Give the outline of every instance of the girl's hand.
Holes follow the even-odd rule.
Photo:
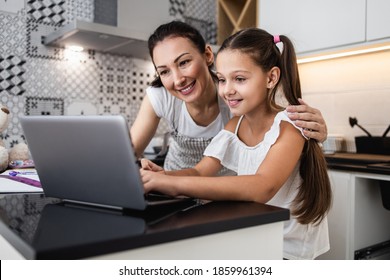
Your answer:
[[[164,188],[164,186],[170,186],[168,177],[165,173],[165,170],[160,166],[147,159],[143,158],[141,161],[141,167],[140,171],[141,177],[144,187],[145,193],[152,191],[156,191],[170,195],[174,195],[170,187]]]
[[[321,113],[318,109],[311,107],[301,99],[299,99],[300,105],[291,105],[286,108],[290,119],[293,120],[296,125],[304,129],[304,134],[308,137],[316,140],[321,143],[327,139],[327,128],[326,123]]]
[[[155,172],[148,170],[142,169],[140,170],[141,178],[142,182],[143,182],[145,193],[147,193],[151,191],[157,191],[171,196],[175,196],[177,195],[174,191],[172,187],[172,181],[173,181],[172,177],[164,174],[165,173],[159,172]]]

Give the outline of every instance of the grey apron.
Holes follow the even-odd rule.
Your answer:
[[[165,159],[164,165],[164,169],[169,170],[176,170],[194,167],[203,157],[204,151],[213,138],[191,137],[183,135],[177,132],[177,128],[178,120],[175,120],[175,122],[173,125],[174,129],[171,133],[171,138],[169,142],[169,149]],[[230,117],[228,109],[220,106],[221,115],[225,124],[226,124]],[[235,175],[235,173],[229,169],[223,168],[217,175]],[[176,114],[177,116],[181,114]]]

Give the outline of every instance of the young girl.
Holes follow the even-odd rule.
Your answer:
[[[204,152],[204,157],[194,168],[166,172],[149,161],[143,160],[141,173],[146,192],[154,190],[175,196],[182,195],[210,200],[236,200],[260,202],[291,209],[291,219],[284,224],[284,259],[313,259],[329,250],[328,228],[326,215],[331,203],[331,190],[324,156],[316,141],[305,137],[302,130],[289,119],[285,110],[276,104],[275,97],[277,92],[283,92],[285,97],[290,104],[298,104],[301,93],[296,57],[292,43],[286,36],[273,36],[262,30],[253,28],[240,31],[224,41],[217,55],[216,64],[219,87],[219,95],[225,100],[234,116],[223,129],[212,141]],[[223,165],[237,172],[238,176],[213,177]],[[275,44],[283,43],[282,54]]]

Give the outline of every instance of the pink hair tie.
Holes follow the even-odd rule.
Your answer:
[[[280,37],[279,35],[275,35],[273,36],[274,38],[274,43],[276,44],[280,42],[281,42]]]

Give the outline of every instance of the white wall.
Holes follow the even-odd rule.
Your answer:
[[[360,125],[367,129],[373,136],[381,136],[390,123],[390,51],[377,53],[369,54],[299,65],[300,74],[303,94],[303,98],[311,105],[321,110],[328,126],[328,133],[342,135],[347,139],[347,151],[355,152],[354,137],[364,135],[364,132],[357,127],[351,128],[349,124],[349,117],[356,117]]]

